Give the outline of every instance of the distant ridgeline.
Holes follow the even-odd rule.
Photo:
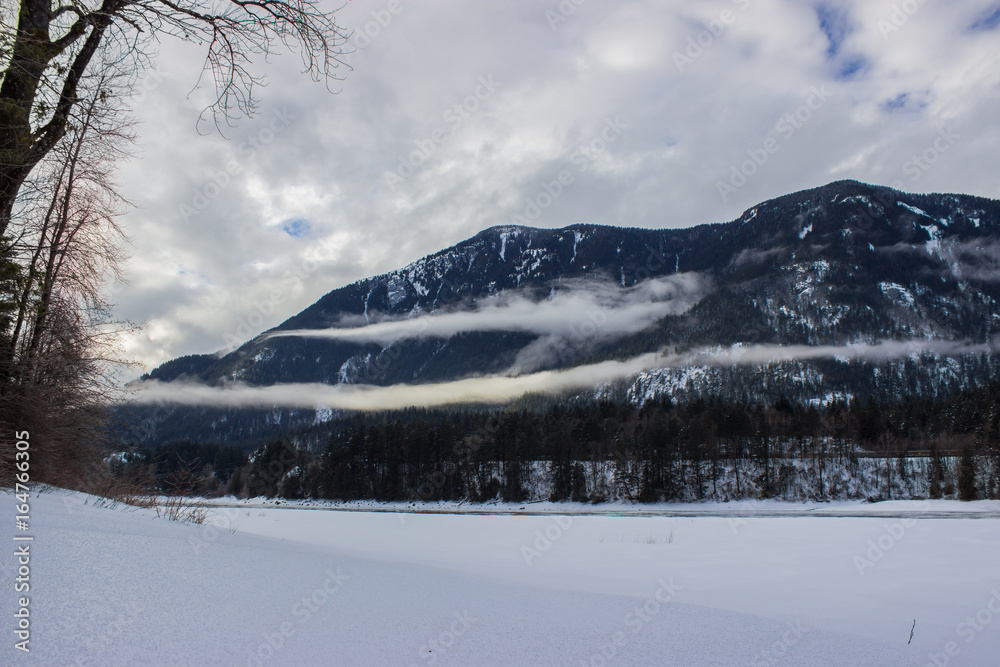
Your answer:
[[[679,402],[711,397],[772,405],[782,396],[793,402],[825,404],[841,399],[944,398],[1000,378],[993,338],[1000,332],[1000,202],[964,195],[915,195],[847,180],[763,202],[729,223],[657,231],[581,224],[557,230],[505,226],[488,229],[465,241],[392,272],[336,289],[269,332],[274,333],[425,319],[429,313],[479,313],[513,304],[537,314],[548,304],[595,303],[597,307],[566,311],[564,330],[491,324],[444,334],[396,334],[395,340],[340,337],[258,336],[225,355],[182,357],[158,367],[146,379],[262,387],[284,382],[382,386],[447,382],[475,375],[563,369],[666,350],[675,355],[707,350],[709,355],[665,368],[653,368],[573,394],[577,399],[600,398],[639,405],[667,397]],[[127,440],[151,444],[180,440],[251,444],[303,430],[330,429],[348,412],[305,406],[295,409],[163,405],[134,406],[120,412],[121,433]],[[724,356],[734,349],[748,354],[741,363],[725,363]],[[606,306],[611,288],[621,295],[622,308]],[[851,354],[849,345],[875,345],[867,355]]]

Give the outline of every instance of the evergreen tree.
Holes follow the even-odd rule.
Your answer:
[[[959,464],[958,479],[958,488],[960,501],[971,501],[977,499],[976,484],[976,459],[970,447],[967,446],[963,448]]]
[[[568,423],[563,418],[556,421],[544,421],[545,426],[549,429],[548,445],[550,462],[551,492],[549,500],[556,502],[563,501],[570,499],[572,493],[573,477],[572,463],[570,457],[571,437]]]
[[[577,462],[573,465],[572,472],[572,483],[571,500],[574,502],[587,502],[589,498],[587,493],[585,469],[581,463]]]
[[[251,497],[258,496],[275,497],[278,493],[279,485],[288,473],[296,467],[299,457],[295,445],[286,440],[275,440],[259,448],[255,453],[247,475],[247,489]]]
[[[992,497],[1000,499],[1000,398],[994,398],[988,417],[982,426],[979,435],[980,450],[985,452],[992,465],[992,475],[990,476],[992,488]],[[983,493],[989,494],[990,489],[986,488]]]
[[[929,488],[929,494],[931,499],[940,499],[942,496],[942,489],[941,485],[944,479],[943,468],[941,458],[936,444],[933,444],[931,450],[931,462]]]

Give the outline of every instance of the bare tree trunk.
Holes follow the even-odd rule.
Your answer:
[[[114,359],[115,325],[107,317],[110,308],[100,293],[107,275],[117,275],[123,237],[115,221],[128,204],[115,192],[114,172],[118,159],[124,155],[131,138],[128,123],[119,122],[107,106],[106,87],[114,83],[102,78],[72,132],[49,154],[44,177],[37,178],[38,200],[26,209],[21,237],[12,249],[28,265],[16,294],[16,318],[2,351],[6,378],[0,400],[0,421],[33,434],[33,468],[38,479],[62,485],[80,486],[96,479],[90,472],[101,467],[104,430],[103,413],[111,397],[109,375]],[[9,452],[2,451],[0,457],[6,459]]]

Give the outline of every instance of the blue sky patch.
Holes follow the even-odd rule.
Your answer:
[[[968,29],[973,32],[991,31],[996,29],[1000,24],[1000,4],[990,9],[987,9]]]
[[[909,93],[903,93],[889,100],[884,103],[883,107],[887,110],[891,111],[896,110],[905,109],[910,98]]]
[[[887,100],[881,104],[881,108],[885,111],[892,112],[919,112],[928,106],[927,91],[925,91],[921,94],[902,93],[893,98]]]
[[[836,73],[837,80],[847,80],[857,78],[865,73],[869,67],[868,61],[862,56],[853,56],[840,63]]]
[[[283,222],[281,226],[283,231],[293,238],[299,238],[308,235],[311,230],[311,226],[307,219],[291,219]]]
[[[833,3],[821,2],[814,5],[820,29],[826,37],[828,41],[826,52],[826,57],[834,68],[833,75],[838,80],[850,80],[858,78],[866,73],[871,65],[863,55],[844,53],[843,48],[844,44],[849,35],[854,31],[854,26],[846,9]]]
[[[839,8],[824,3],[817,6],[816,10],[820,27],[828,39],[827,57],[832,58],[836,57],[844,40],[851,30],[846,12]]]

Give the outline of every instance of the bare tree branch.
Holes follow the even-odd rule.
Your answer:
[[[208,74],[216,94],[198,121],[210,117],[219,130],[243,116],[252,116],[256,110],[256,89],[263,77],[253,69],[253,57],[271,55],[276,44],[298,48],[306,73],[316,81],[341,79],[348,34],[337,25],[332,11],[324,11],[315,0],[174,0],[81,0],[67,4],[44,0],[20,0],[16,30],[0,32],[0,52],[8,54],[0,83],[0,238],[7,232],[18,192],[30,172],[66,133],[70,108],[80,103],[78,88],[82,77],[93,67],[98,53],[117,54],[122,61],[131,55],[134,68],[147,64],[156,39],[166,34],[205,45],[208,49],[196,89]]]

